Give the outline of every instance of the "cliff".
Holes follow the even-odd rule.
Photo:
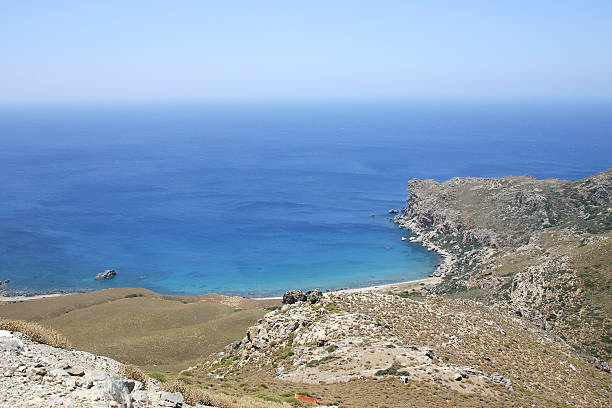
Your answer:
[[[441,252],[446,260],[434,274],[445,278],[435,289],[436,293],[477,299],[492,304],[507,305],[518,314],[528,317],[541,326],[559,333],[568,343],[608,362],[612,355],[611,326],[612,306],[612,205],[612,168],[576,182],[554,179],[537,180],[529,176],[494,178],[455,178],[442,183],[416,179],[409,181],[406,205],[393,221],[417,236],[414,240]]]

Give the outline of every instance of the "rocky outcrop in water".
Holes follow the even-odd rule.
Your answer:
[[[99,273],[95,276],[95,280],[99,280],[108,279],[114,278],[117,274],[115,270],[113,269],[108,269],[110,270],[106,270],[103,272]]]

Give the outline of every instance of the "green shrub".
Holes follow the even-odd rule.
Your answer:
[[[336,313],[340,312],[340,310],[338,306],[333,302],[328,302],[330,303],[326,303],[324,307],[328,313]]]
[[[398,376],[408,376],[409,374],[408,372],[404,371],[399,371],[399,370],[404,367],[400,364],[395,363],[390,367],[386,369],[377,371],[375,374],[377,376],[383,376],[387,375]]]
[[[148,377],[152,378],[160,382],[161,383],[163,383],[167,381],[166,377],[164,374],[157,372],[150,372],[146,374],[148,375]]]
[[[337,358],[338,357],[332,356],[327,356],[319,360],[313,360],[309,361],[306,365],[308,367],[315,367],[321,364],[328,362]]]
[[[294,353],[291,347],[286,347],[277,351],[275,354],[275,361],[283,360],[289,357],[294,355]]]

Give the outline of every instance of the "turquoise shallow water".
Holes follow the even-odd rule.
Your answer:
[[[139,286],[170,294],[194,294],[213,291],[228,294],[277,295],[289,288],[334,288],[362,286],[422,278],[432,271],[439,259],[416,245],[401,241],[402,232],[386,219],[388,208],[400,208],[404,203],[406,182],[413,177],[443,180],[456,176],[498,176],[528,174],[538,177],[580,178],[609,167],[612,154],[612,122],[608,105],[417,104],[396,102],[371,104],[162,104],[110,106],[14,107],[0,109],[0,177],[3,195],[0,204],[0,279],[11,279],[11,289],[42,290]],[[93,275],[109,267],[118,270],[118,277],[107,281],[93,281]]]

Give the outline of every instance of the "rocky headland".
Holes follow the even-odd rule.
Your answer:
[[[416,241],[442,254],[445,260],[434,274],[443,277],[443,281],[433,290],[437,293],[476,299],[488,304],[508,306],[519,315],[527,317],[542,327],[556,332],[572,345],[599,359],[600,367],[607,369],[612,353],[610,317],[612,313],[612,168],[576,182],[554,179],[537,180],[529,176],[493,178],[457,178],[441,183],[431,180],[410,180],[406,205],[394,219],[399,226],[412,232]]]

